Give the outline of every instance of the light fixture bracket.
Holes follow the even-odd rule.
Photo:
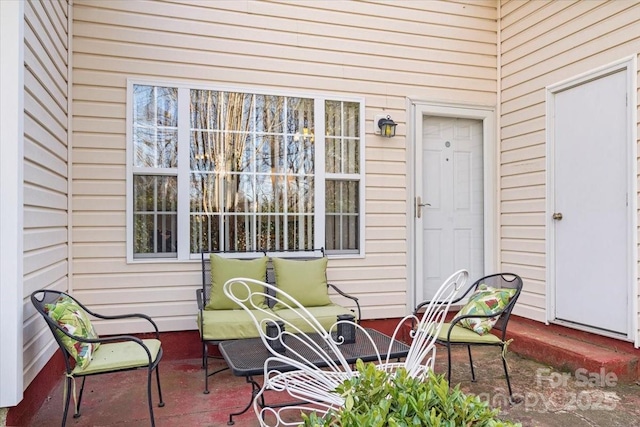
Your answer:
[[[391,119],[390,115],[376,115],[374,118],[374,133],[388,138],[395,136],[395,133],[397,124]]]

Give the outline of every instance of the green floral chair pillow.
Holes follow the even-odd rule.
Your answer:
[[[53,304],[49,304],[45,305],[45,309],[50,317],[63,329],[70,334],[83,338],[92,339],[97,339],[98,335],[90,321],[88,314],[72,299],[68,297],[61,297]],[[75,360],[77,365],[83,369],[88,366],[95,352],[99,348],[99,343],[91,343],[81,342],[73,339],[61,332],[56,330],[56,333],[69,353]]]
[[[477,314],[482,315],[490,315],[493,313],[499,312],[505,308],[516,292],[516,289],[502,288],[497,289],[492,287],[488,287],[484,284],[480,284],[467,303],[458,313],[458,316]],[[459,325],[473,331],[480,335],[484,335],[490,332],[500,316],[490,317],[476,318],[472,317],[463,319]]]

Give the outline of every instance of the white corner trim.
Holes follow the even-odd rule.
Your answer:
[[[23,398],[23,270],[23,169],[24,53],[24,2],[19,0],[13,1],[0,1],[0,94],[0,141],[0,191],[2,195],[0,213],[0,300],[0,340],[2,347],[0,354],[0,407],[16,406]]]

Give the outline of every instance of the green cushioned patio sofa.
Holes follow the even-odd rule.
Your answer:
[[[261,256],[250,258],[237,258],[244,255],[238,252],[228,252],[202,253],[202,288],[195,291],[198,306],[197,323],[202,343],[202,361],[205,372],[205,395],[208,391],[208,377],[218,372],[208,373],[209,346],[217,345],[220,341],[260,337],[258,331],[248,313],[223,293],[223,285],[227,280],[238,277],[243,277],[258,280],[276,286],[295,298],[328,330],[338,319],[339,315],[351,315],[359,323],[361,315],[361,309],[357,298],[347,294],[334,285],[327,282],[326,271],[328,261],[323,249],[303,251],[291,251],[284,256],[270,257],[265,253]],[[278,316],[292,320],[298,318],[290,309],[275,305],[271,299],[255,302],[278,312]],[[331,296],[336,294],[346,298],[352,308],[348,308],[331,300]],[[254,314],[259,319],[265,315],[256,310]],[[303,324],[297,325],[305,332]]]

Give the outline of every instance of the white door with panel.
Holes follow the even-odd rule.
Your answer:
[[[554,115],[552,119],[553,139],[553,210],[552,215],[555,300],[555,321],[573,323],[578,327],[595,328],[610,333],[627,335],[628,331],[629,308],[629,194],[629,148],[627,102],[627,71],[623,70],[601,76],[564,89],[552,95]]]
[[[456,270],[463,268],[469,270],[471,279],[475,280],[483,275],[484,268],[483,157],[483,120],[430,116],[422,118],[422,134],[417,143],[418,163],[416,167],[416,229],[417,255],[416,296],[418,301],[429,299],[445,279]]]

